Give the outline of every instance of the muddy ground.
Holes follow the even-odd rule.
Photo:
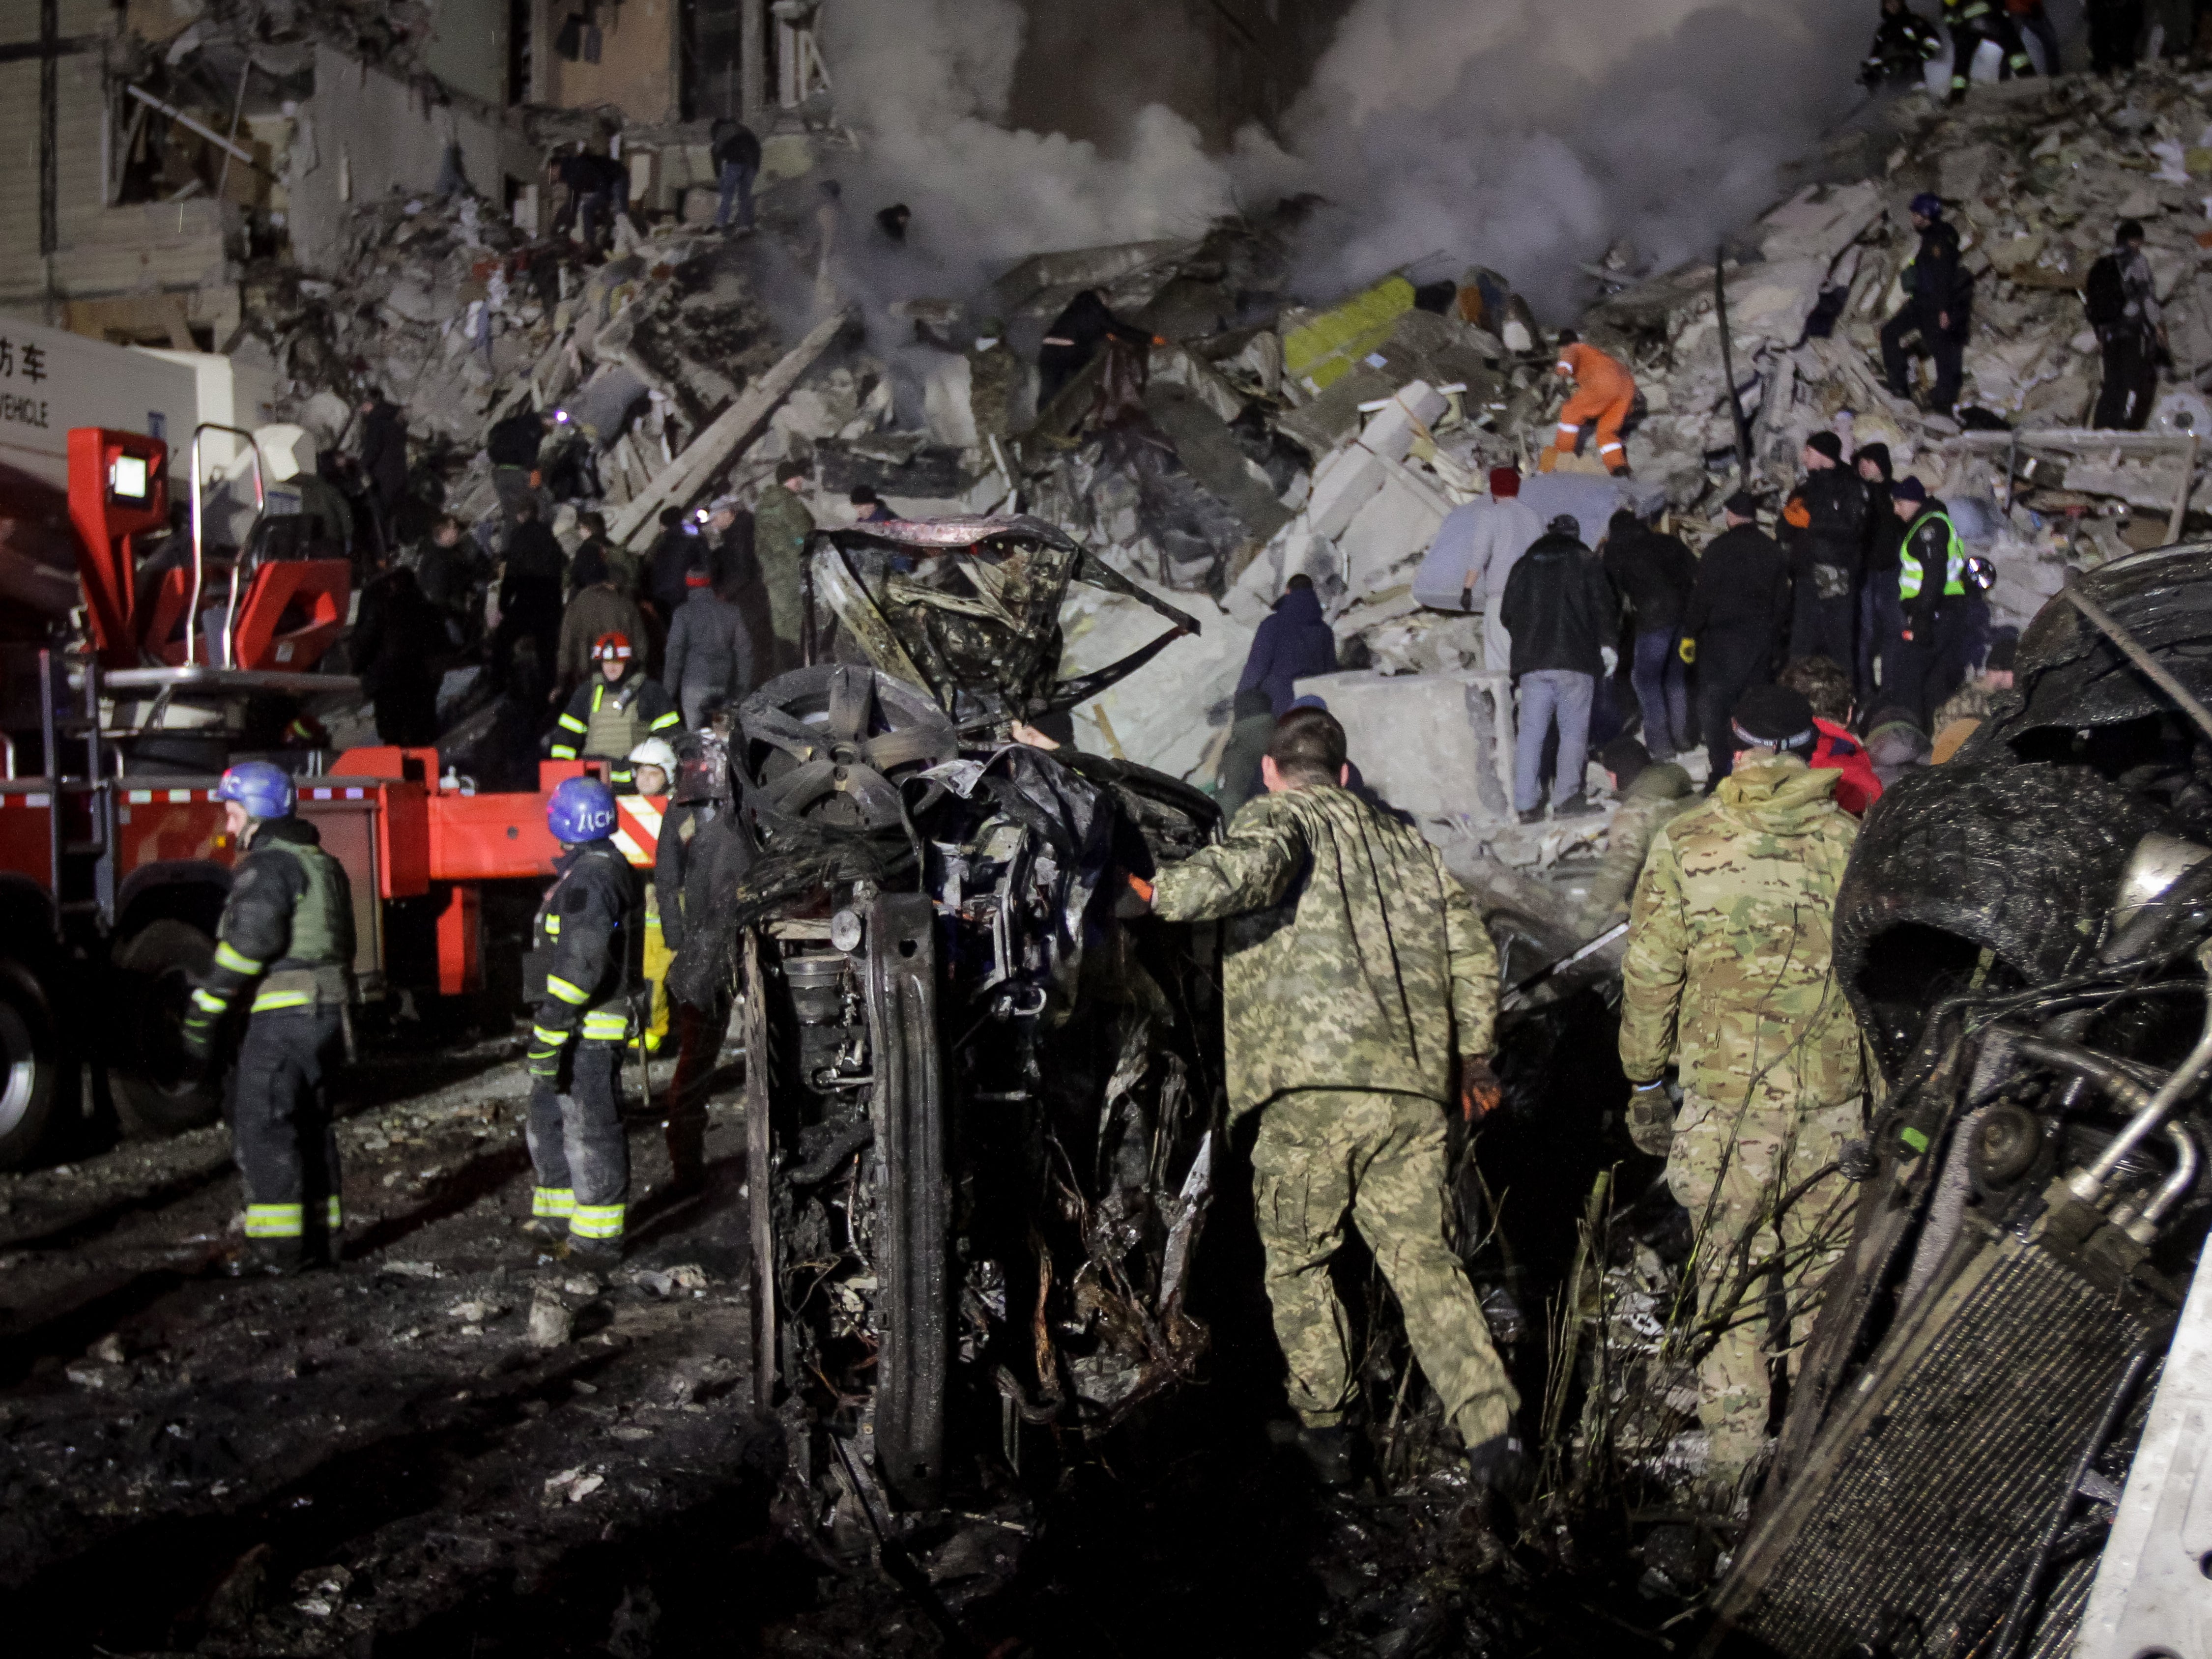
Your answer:
[[[945,1513],[886,1518],[888,1543],[817,1529],[787,1469],[786,1425],[751,1410],[742,1110],[726,1085],[711,1115],[707,1192],[672,1202],[656,1121],[634,1111],[632,1248],[620,1270],[587,1275],[540,1255],[514,1229],[528,1210],[523,1077],[505,1039],[441,1046],[417,1033],[375,1044],[341,1085],[348,1258],[338,1270],[279,1280],[232,1278],[240,1196],[220,1126],[0,1179],[0,1595],[10,1651],[28,1654],[429,1655],[922,1654],[1562,1654],[1680,1648],[1676,1601],[1638,1594],[1639,1563],[1534,1516],[1488,1510],[1449,1470],[1383,1441],[1389,1475],[1327,1500],[1265,1431],[1279,1365],[1256,1299],[1257,1249],[1233,1179],[1208,1228],[1194,1305],[1213,1326],[1214,1348],[1200,1378],[1094,1445],[1026,1438],[1018,1474],[1007,1466],[983,1399],[955,1400],[966,1454]]]

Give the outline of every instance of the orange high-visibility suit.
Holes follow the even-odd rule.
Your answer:
[[[1576,388],[1560,412],[1554,449],[1567,453],[1574,453],[1583,426],[1595,421],[1598,457],[1611,473],[1627,471],[1627,460],[1620,429],[1632,410],[1636,392],[1633,378],[1623,363],[1590,345],[1578,342],[1561,349],[1555,367],[1571,375]]]

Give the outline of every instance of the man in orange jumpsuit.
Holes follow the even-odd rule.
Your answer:
[[[1572,380],[1576,388],[1560,412],[1553,455],[1545,458],[1540,470],[1551,471],[1559,453],[1574,453],[1583,426],[1595,421],[1598,456],[1611,474],[1626,477],[1630,472],[1620,429],[1632,410],[1637,392],[1632,374],[1620,362],[1580,340],[1573,330],[1562,331],[1554,372]]]

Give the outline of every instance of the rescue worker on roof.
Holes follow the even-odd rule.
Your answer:
[[[191,995],[182,1029],[185,1054],[203,1066],[212,1057],[220,1025],[242,997],[252,994],[232,1080],[233,1140],[247,1198],[244,1268],[280,1274],[336,1262],[342,1218],[339,1160],[325,1094],[325,1079],[341,1054],[356,938],[350,885],[343,866],[321,848],[316,828],[294,815],[295,791],[290,775],[266,762],[245,762],[226,770],[218,787],[229,832],[243,852],[219,924],[213,966]]]
[[[1917,477],[1907,477],[1893,486],[1893,511],[1907,526],[1901,548],[1897,589],[1902,626],[1885,656],[1884,701],[1910,710],[1925,730],[1934,710],[1955,686],[1965,668],[1959,642],[1968,621],[1966,548],[1941,499],[1930,498]]]
[[[1869,51],[1862,65],[1860,80],[1870,91],[1877,89],[1886,82],[1909,82],[1921,79],[1924,65],[1942,55],[1943,32],[1912,10],[1903,0],[1882,0],[1881,21]]]
[[[1707,1498],[1724,1515],[1741,1512],[1767,1439],[1770,1358],[1786,1356],[1809,1335],[1822,1279],[1842,1253],[1853,1209],[1850,1185],[1835,1166],[1862,1131],[1863,1060],[1859,1034],[1832,963],[1833,903],[1858,830],[1832,799],[1838,774],[1807,767],[1817,732],[1803,696],[1771,684],[1752,689],[1735,707],[1733,726],[1742,748],[1715,797],[1659,830],[1636,890],[1624,963],[1620,1058],[1634,1090],[1627,1110],[1632,1139],[1647,1154],[1667,1157],[1667,1182],[1696,1230],[1683,1306],[1670,1337],[1678,1354],[1698,1367],[1698,1417],[1708,1437]],[[1663,1074],[1677,1067],[1682,1098],[1678,1115]]]
[[[1540,458],[1540,471],[1553,471],[1559,456],[1577,452],[1584,426],[1595,422],[1598,457],[1616,477],[1631,476],[1621,429],[1632,412],[1638,391],[1630,371],[1619,360],[1581,341],[1572,330],[1561,331],[1554,373],[1573,382],[1575,389],[1560,411],[1554,446]]]
[[[645,1031],[647,1051],[658,1054],[670,1025],[670,1006],[664,982],[674,951],[664,936],[658,883],[648,878],[644,888],[644,928],[641,957],[642,973],[652,989],[651,1011]],[[630,810],[643,816],[657,838],[665,822],[662,803],[669,794],[678,769],[678,755],[669,740],[657,736],[643,738],[629,754],[638,800]]]
[[[592,647],[592,659],[599,672],[578,688],[556,720],[550,757],[555,759],[597,758],[612,763],[608,777],[616,786],[628,787],[634,782],[629,755],[647,736],[672,734],[682,729],[681,714],[664,688],[642,672],[628,635],[616,631],[600,635]]]
[[[2001,53],[1999,79],[2033,77],[2036,72],[2016,23],[2002,0],[1944,0],[1945,12],[1954,46],[1950,100],[1954,105],[1964,100],[1975,56],[1984,39],[1996,43]]]
[[[1446,1108],[1457,1103],[1470,1119],[1498,1103],[1497,1081],[1488,1064],[1499,993],[1498,953],[1466,890],[1422,836],[1351,793],[1344,728],[1325,710],[1297,708],[1279,720],[1261,768],[1266,791],[1239,809],[1224,842],[1160,871],[1150,886],[1133,879],[1123,914],[1149,909],[1169,921],[1225,920],[1224,971],[1225,1060],[1231,1117],[1261,1114],[1251,1157],[1267,1288],[1304,1451],[1325,1484],[1349,1484],[1355,1441],[1344,1419],[1355,1392],[1346,1316],[1332,1286],[1330,1261],[1355,1224],[1401,1304],[1413,1352],[1463,1440],[1477,1480],[1510,1485],[1521,1461],[1513,1421],[1519,1398],[1492,1346],[1480,1307],[1445,1233]]]
[[[525,985],[539,1000],[525,1063],[532,1081],[526,1131],[535,1175],[532,1218],[524,1229],[569,1259],[609,1264],[620,1257],[625,1226],[629,1156],[621,1121],[618,1070],[630,1028],[630,991],[641,978],[643,908],[642,881],[609,838],[617,825],[613,793],[597,778],[564,779],[548,802],[548,826],[562,849],[555,861],[556,878],[533,920]]]

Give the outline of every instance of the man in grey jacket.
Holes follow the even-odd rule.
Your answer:
[[[708,571],[695,568],[685,573],[687,598],[677,609],[666,641],[663,681],[674,693],[688,729],[699,728],[704,707],[712,698],[735,701],[748,694],[754,685],[755,668],[750,633],[744,612],[716,593]]]

